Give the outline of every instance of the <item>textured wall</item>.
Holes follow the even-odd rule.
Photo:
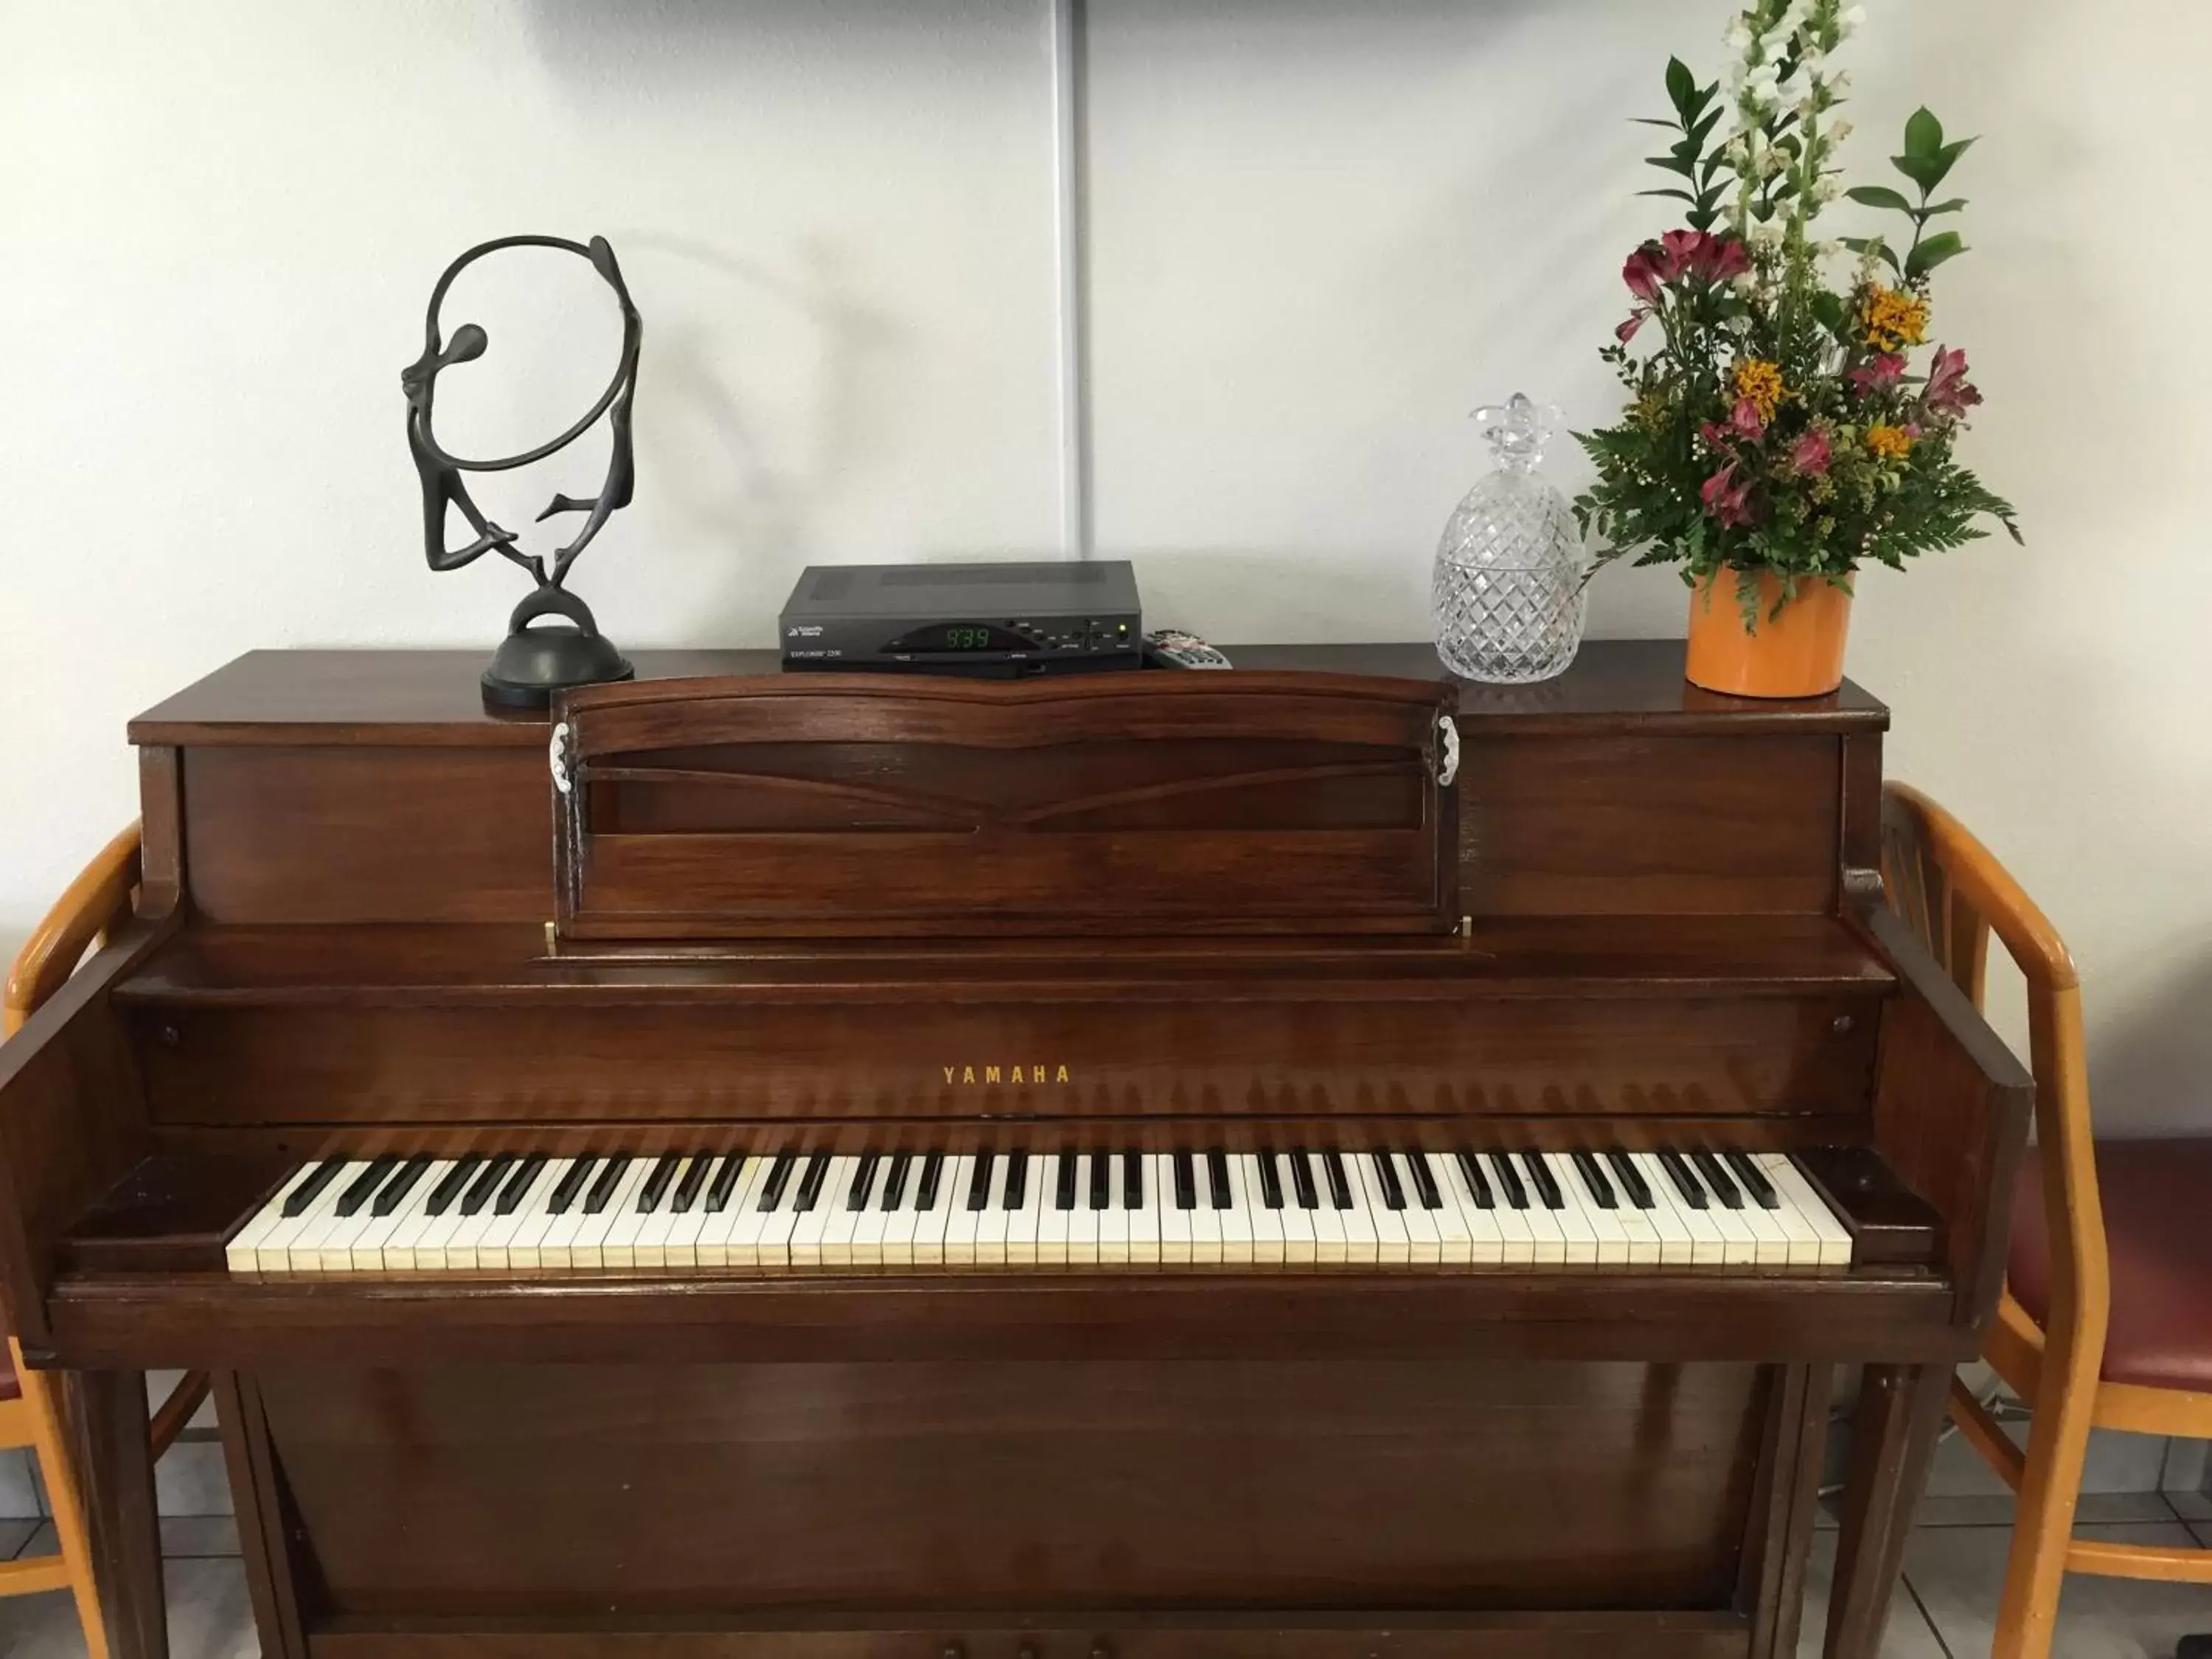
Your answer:
[[[614,239],[648,324],[639,416],[640,499],[589,555],[579,584],[623,641],[763,643],[793,568],[809,559],[1052,551],[1061,546],[1048,0],[527,0],[34,4],[0,4],[0,256],[3,256],[0,646],[17,690],[0,722],[13,797],[0,823],[0,935],[21,928],[131,805],[123,719],[179,682],[251,645],[491,641],[516,591],[504,566],[433,580],[421,568],[395,374],[417,349],[420,302],[445,258],[479,236],[548,226]],[[1095,516],[1101,551],[1140,556],[1152,611],[1222,638],[1404,636],[1420,631],[1434,535],[1480,464],[1467,409],[1521,386],[1601,420],[1613,398],[1595,350],[1620,313],[1620,258],[1657,219],[1629,114],[1654,109],[1666,51],[1717,64],[1721,0],[1092,0],[1089,44]],[[1976,254],[1946,270],[1938,331],[1968,346],[1989,395],[1972,453],[2023,509],[2030,549],[1979,548],[1864,586],[1851,669],[1897,708],[1893,767],[1957,805],[2009,860],[2073,940],[2087,972],[2102,1111],[2113,1122],[2212,1125],[2212,730],[2206,720],[2210,344],[2198,313],[2212,234],[2191,210],[2212,156],[2194,80],[2212,46],[2212,14],[2176,0],[2139,0],[2127,22],[2059,0],[1879,0],[1856,52],[1862,178],[1922,96],[1958,131],[1989,135],[1960,173]],[[454,415],[488,445],[543,429],[531,414],[599,375],[612,344],[588,283],[501,295],[487,277],[482,310],[514,373],[453,378]],[[1682,605],[1668,577],[1613,573],[1596,590],[1599,632],[1675,631]],[[565,376],[541,366],[537,337],[577,337],[599,354]],[[491,500],[514,523],[550,487],[536,478]]]

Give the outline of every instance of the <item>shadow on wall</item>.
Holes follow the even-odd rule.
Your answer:
[[[2212,1133],[2212,952],[2208,952],[2186,969],[2172,975],[2157,991],[2136,998],[2115,1019],[2098,1024],[2091,1006],[2091,1104],[2102,1133],[2138,1136]]]

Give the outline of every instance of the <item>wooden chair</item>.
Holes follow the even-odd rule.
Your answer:
[[[0,1563],[0,1596],[68,1588],[73,1594],[90,1659],[107,1659],[108,1644],[94,1584],[88,1524],[54,1389],[40,1372],[27,1368],[12,1336],[0,1368],[0,1449],[32,1448],[38,1457],[60,1547],[57,1556]],[[129,914],[140,875],[140,830],[136,822],[111,842],[75,881],[18,954],[0,997],[0,1036],[12,1036],[34,1011],[67,981],[92,943],[117,920]],[[154,1418],[149,1431],[154,1457],[159,1458],[189,1421],[208,1394],[208,1376],[196,1372],[183,1376]]]
[[[2212,1551],[2074,1540],[2071,1530],[2092,1427],[2193,1438],[2212,1437],[2212,1139],[2094,1143],[2090,1116],[2081,1000],[2075,964],[2057,932],[1991,854],[1951,815],[1917,790],[1893,783],[1884,790],[1882,854],[1887,899],[1978,1007],[1984,997],[1989,935],[1993,930],[2026,979],[2038,1139],[2017,1184],[2007,1284],[1983,1358],[2033,1412],[2027,1448],[2020,1449],[1960,1380],[1953,1379],[1949,1415],[2019,1497],[2013,1538],[1991,1659],[2041,1659],[2048,1653],[2066,1571],[2212,1583]]]

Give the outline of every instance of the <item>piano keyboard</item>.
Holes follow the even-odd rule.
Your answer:
[[[262,1275],[486,1272],[520,1275],[636,1270],[803,1273],[836,1269],[1411,1267],[1442,1265],[1741,1269],[1848,1266],[1851,1236],[1787,1155],[1701,1150],[1648,1152],[1369,1150],[1225,1152],[781,1152],[557,1158],[524,1154],[325,1160],[296,1170],[226,1246],[231,1272]]]

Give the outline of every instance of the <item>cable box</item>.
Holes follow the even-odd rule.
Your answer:
[[[1003,678],[1139,668],[1143,661],[1144,634],[1133,568],[1127,560],[809,566],[801,574],[779,618],[782,665],[786,671],[900,672]]]

